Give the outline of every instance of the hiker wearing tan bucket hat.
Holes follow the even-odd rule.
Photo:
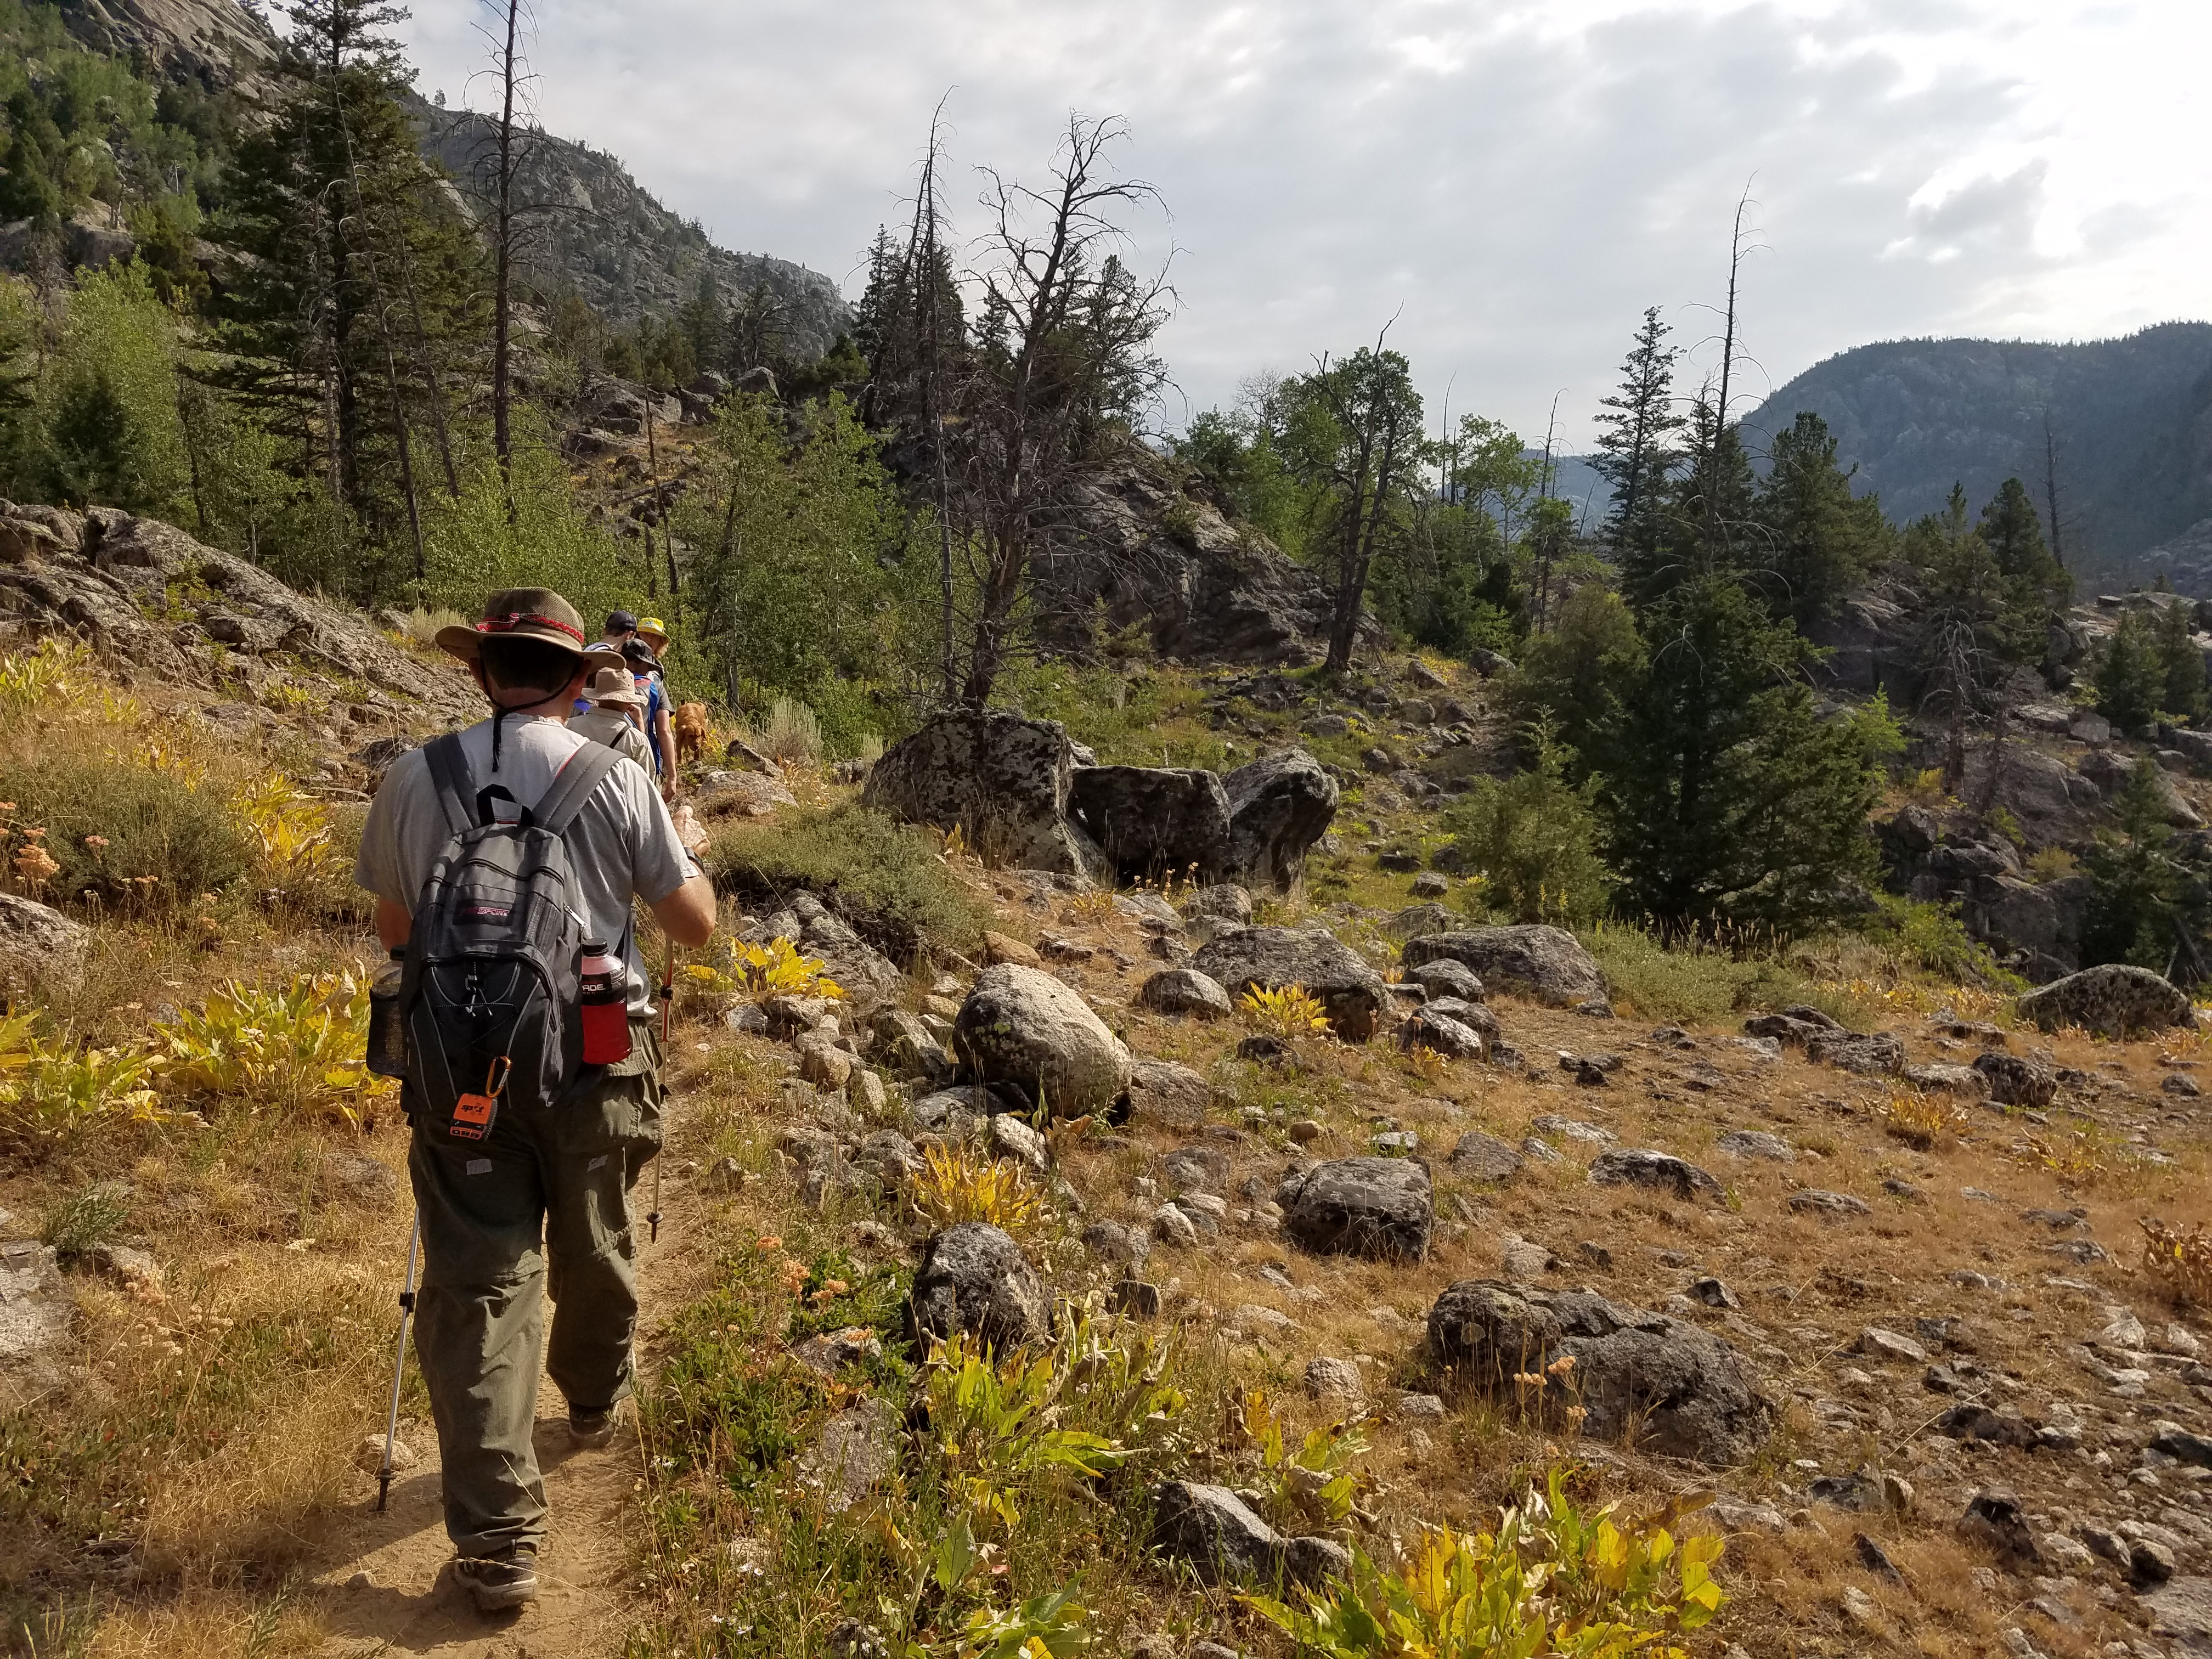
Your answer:
[[[548,1510],[532,1434],[541,1364],[567,1399],[571,1439],[586,1449],[613,1439],[617,1403],[630,1392],[637,1299],[630,1191],[660,1144],[661,1061],[646,967],[635,936],[632,902],[641,898],[670,939],[691,947],[708,941],[716,916],[712,884],[684,848],[648,775],[564,722],[577,694],[602,674],[611,717],[635,693],[620,653],[588,640],[580,615],[554,591],[525,587],[493,594],[477,623],[440,629],[437,644],[467,664],[492,717],[400,757],[387,770],[364,826],[356,879],[375,895],[377,934],[404,963],[398,995],[404,1037],[402,1105],[413,1133],[408,1159],[424,1266],[416,1304],[415,1344],[439,1439],[445,1522],[456,1550],[453,1575],[483,1611],[533,1601]],[[549,1277],[559,1292],[547,1340],[545,1307]]]
[[[584,696],[590,706],[586,712],[569,718],[569,730],[580,733],[589,740],[611,745],[648,772],[652,769],[652,754],[642,724],[648,701],[627,672],[613,669],[599,670],[586,686]]]

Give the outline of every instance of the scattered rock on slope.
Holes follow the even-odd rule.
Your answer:
[[[1152,1545],[1169,1557],[1189,1562],[1204,1583],[1238,1582],[1267,1584],[1279,1577],[1310,1585],[1348,1572],[1351,1560],[1343,1547],[1320,1538],[1285,1539],[1228,1488],[1194,1482],[1170,1481],[1153,1490]]]
[[[41,981],[71,984],[81,978],[92,941],[91,930],[45,904],[14,894],[0,894],[0,982],[18,992],[27,991]]]
[[[2044,1030],[2078,1025],[2095,1035],[2115,1036],[2188,1025],[2192,1017],[2189,996],[2165,979],[2147,969],[2121,964],[2105,964],[2070,975],[2022,995],[2017,1002],[2018,1012]]]
[[[1188,965],[1217,981],[1233,1000],[1256,988],[1302,987],[1322,1002],[1337,1036],[1349,1042],[1364,1042],[1373,1035],[1390,998],[1385,981],[1365,960],[1322,927],[1296,928],[1255,927],[1223,929],[1194,955]]]
[[[1104,1109],[1127,1088],[1133,1063],[1127,1048],[1075,990],[1042,969],[1007,963],[985,969],[955,1020],[952,1041],[956,1054],[982,1081],[1018,1088],[1032,1098],[1042,1098],[1054,1115],[1072,1117]]]
[[[1401,955],[1409,970],[1443,957],[1456,961],[1474,972],[1491,988],[1503,986],[1551,1006],[1564,1007],[1606,995],[1605,981],[1595,961],[1571,933],[1547,925],[1520,925],[1431,934],[1408,941]]]
[[[1304,1248],[1316,1254],[1344,1254],[1381,1259],[1419,1260],[1425,1255],[1433,1221],[1433,1189],[1426,1166],[1411,1158],[1364,1157],[1322,1162],[1289,1175],[1280,1185],[1275,1199],[1283,1209],[1282,1231]]]
[[[1043,1284],[1014,1240],[999,1229],[982,1223],[962,1223],[939,1231],[925,1243],[907,1307],[909,1332],[919,1345],[959,1332],[973,1334],[1001,1353],[1047,1338],[1051,1329],[1050,1302]]]
[[[1772,1429],[1777,1409],[1745,1355],[1718,1336],[1668,1316],[1613,1303],[1591,1292],[1547,1292],[1492,1280],[1462,1280],[1446,1288],[1433,1305],[1427,1323],[1431,1362],[1466,1383],[1498,1398],[1519,1398],[1514,1376],[1541,1370],[1565,1355],[1574,1358],[1571,1395],[1589,1413],[1583,1431],[1595,1440],[1613,1441],[1632,1431],[1650,1450],[1717,1466],[1741,1462],[1759,1448]]]
[[[1140,988],[1136,1000],[1139,1006],[1168,1015],[1209,1019],[1226,1018],[1233,1012],[1233,1006],[1224,988],[1204,973],[1190,968],[1173,968],[1152,975]]]

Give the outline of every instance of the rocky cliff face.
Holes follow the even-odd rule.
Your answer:
[[[250,88],[264,79],[276,59],[279,46],[266,23],[233,0],[58,0],[58,8],[72,34],[96,51],[119,55],[143,55],[173,78],[193,78],[211,90],[243,84]]]
[[[801,361],[821,355],[850,324],[849,310],[830,277],[788,261],[716,247],[697,224],[680,219],[641,186],[618,159],[579,143],[535,131],[526,138],[516,197],[531,209],[524,258],[526,278],[543,291],[574,291],[603,316],[617,322],[672,312],[695,297],[702,276],[711,276],[724,305],[764,287],[771,297],[781,351]],[[489,198],[495,149],[495,125],[484,116],[416,101],[414,106],[426,153],[461,183],[463,198],[481,215]]]

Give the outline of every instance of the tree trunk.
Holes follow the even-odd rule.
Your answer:
[[[510,325],[513,234],[514,120],[516,78],[516,46],[520,0],[507,0],[501,61],[502,109],[498,131],[495,245],[494,345],[492,398],[495,454],[507,495],[509,522],[513,523],[515,514],[511,471],[510,402],[511,398]]]

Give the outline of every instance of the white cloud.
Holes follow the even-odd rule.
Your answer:
[[[842,0],[538,1],[539,108],[547,127],[621,155],[645,185],[730,246],[800,259],[848,284],[877,222],[896,217],[932,107],[948,87],[954,161],[1039,171],[1070,108],[1129,118],[1124,166],[1158,185],[1172,214],[1138,226],[1139,259],[1169,254],[1183,304],[1164,345],[1194,407],[1230,399],[1243,376],[1370,340],[1387,319],[1431,395],[1539,430],[1557,389],[1571,441],[1580,441],[1643,306],[1662,304],[1690,341],[1710,333],[1735,199],[1750,181],[1761,243],[1747,268],[1743,315],[1753,398],[1823,356],[1873,339],[1947,331],[2086,337],[2203,310],[2197,277],[2212,253],[2212,191],[2196,164],[2197,67],[2212,46],[2212,9],[2183,0],[2021,6],[2016,0]],[[424,87],[483,104],[482,0],[418,0],[410,41]]]

